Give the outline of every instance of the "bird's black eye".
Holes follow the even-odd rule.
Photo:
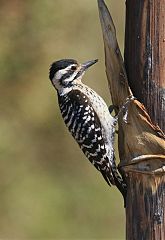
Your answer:
[[[73,71],[77,69],[77,67],[76,66],[72,66],[71,69],[72,71],[73,69]]]

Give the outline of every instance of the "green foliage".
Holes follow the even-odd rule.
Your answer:
[[[0,11],[1,24],[0,29],[0,70],[0,85],[1,89],[0,122],[0,152],[1,156],[0,167],[0,216],[0,238],[57,239],[121,239],[124,234],[123,204],[120,194],[113,188],[109,189],[99,173],[87,161],[72,138],[68,133],[62,121],[57,104],[56,94],[48,79],[48,69],[52,61],[62,58],[75,58],[81,62],[87,60],[99,58],[100,62],[86,74],[85,81],[98,92],[110,103],[105,74],[103,45],[96,1],[82,0],[50,0],[18,1],[2,1]],[[123,15],[124,7],[122,2],[111,1],[112,13],[117,24],[119,39],[123,38]]]

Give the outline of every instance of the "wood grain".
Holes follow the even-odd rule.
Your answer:
[[[162,0],[157,0],[159,6],[155,5],[156,1],[142,0],[137,1],[133,0],[127,1],[126,44],[125,57],[126,69],[117,43],[115,27],[111,16],[103,0],[98,0],[99,13],[103,36],[105,53],[106,72],[113,103],[119,109],[127,97],[133,93],[140,100],[146,104],[147,110],[141,102],[137,100],[132,101],[129,105],[128,112],[128,122],[124,122],[122,116],[119,119],[119,131],[118,144],[120,160],[119,169],[126,181],[127,185],[126,214],[126,240],[165,240],[165,142],[165,136],[162,130],[153,121],[159,123],[161,127],[165,120],[164,113],[164,106],[160,105],[164,102],[164,95],[161,95],[161,91],[164,87],[165,79],[164,71],[165,57],[164,48],[160,46],[160,38],[164,32],[164,23],[160,27],[159,13],[160,15],[165,6],[161,7],[159,3]],[[155,49],[159,46],[159,50]],[[156,86],[155,90],[152,86]],[[158,40],[156,35],[159,35]]]
[[[136,96],[140,102],[144,104],[151,118],[154,123],[159,125],[161,129],[165,132],[165,0],[155,0],[151,1],[147,0],[141,0],[137,1],[131,0],[126,0],[126,23],[125,46],[125,64],[127,72],[129,84],[133,92],[134,96]]]

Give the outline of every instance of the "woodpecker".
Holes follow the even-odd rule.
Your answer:
[[[86,70],[98,61],[97,59],[80,64],[74,59],[63,59],[52,63],[49,73],[49,77],[54,87],[57,91],[59,105],[62,116],[67,127],[74,138],[85,155],[89,160],[102,175],[108,185],[116,185],[124,197],[126,190],[126,185],[118,172],[117,167],[115,162],[114,145],[115,127],[119,118],[111,115],[107,106],[103,99],[92,89],[81,82],[82,78]]]

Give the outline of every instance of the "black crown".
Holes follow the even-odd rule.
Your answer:
[[[59,60],[55,62],[53,62],[50,68],[49,73],[49,77],[52,82],[52,80],[56,72],[67,67],[68,66],[72,64],[77,64],[77,61],[73,59],[61,59],[63,60]]]

